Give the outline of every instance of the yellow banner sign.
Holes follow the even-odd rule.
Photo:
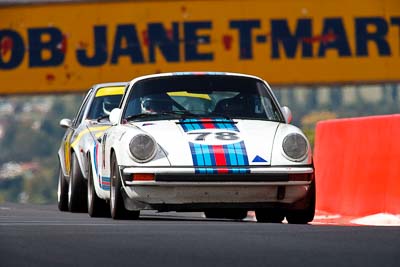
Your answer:
[[[175,71],[229,71],[258,75],[273,84],[305,84],[400,81],[400,0],[355,0],[321,1],[317,0],[245,1],[159,1],[83,3],[4,7],[0,8],[0,94],[73,92],[83,90],[93,84],[104,82],[127,81],[139,75]]]

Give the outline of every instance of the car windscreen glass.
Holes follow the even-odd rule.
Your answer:
[[[189,114],[201,117],[225,117],[241,119],[252,119],[278,121],[284,121],[279,109],[270,94],[265,84],[260,80],[248,77],[221,75],[181,75],[179,76],[170,76],[151,78],[140,81],[133,85],[124,111],[123,118],[127,118],[144,113],[159,114],[161,119],[176,118],[177,113],[185,116]],[[139,116],[145,120],[149,118],[154,119],[154,116],[148,117]]]
[[[89,119],[107,118],[110,113],[113,109],[118,107],[121,99],[122,95],[111,95],[109,96],[105,96],[95,97],[93,101],[88,114],[86,118]]]

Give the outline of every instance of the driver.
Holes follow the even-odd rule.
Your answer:
[[[168,96],[164,95],[150,95],[143,97],[141,100],[141,109],[142,113],[159,113],[172,111],[173,104],[173,100]]]

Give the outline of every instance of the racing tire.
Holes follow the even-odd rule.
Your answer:
[[[314,219],[315,211],[316,195],[315,180],[313,180],[310,186],[310,189],[305,200],[306,200],[307,205],[304,209],[300,210],[291,210],[287,212],[286,216],[286,220],[291,224],[306,224],[310,222]]]
[[[61,211],[68,211],[68,184],[63,174],[61,167],[60,167],[59,171],[58,184],[57,195],[58,209]]]
[[[88,213],[90,217],[110,217],[110,211],[107,204],[105,200],[98,197],[96,193],[94,182],[93,173],[90,157],[88,159],[88,173],[87,194],[87,199]]]
[[[266,223],[282,223],[283,220],[285,216],[282,210],[278,209],[271,208],[267,209],[259,209],[255,211],[257,222]]]
[[[110,185],[110,214],[113,219],[118,219],[123,220],[130,219],[134,220],[139,218],[140,212],[139,210],[135,211],[131,211],[126,209],[124,203],[122,192],[123,189],[121,180],[120,173],[117,161],[115,154],[112,154],[111,162]]]
[[[68,208],[70,212],[87,212],[87,186],[81,170],[75,153],[72,153],[71,157],[72,161],[71,164],[71,168],[70,179],[68,189]]]

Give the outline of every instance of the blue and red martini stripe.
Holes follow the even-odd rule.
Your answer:
[[[239,131],[235,124],[232,120],[226,119],[220,118],[222,119],[184,119],[179,121],[184,131],[187,132],[195,130],[204,129],[224,129],[239,132]]]
[[[224,145],[211,145],[189,142],[194,167],[196,173],[204,174],[235,173],[249,173],[249,163],[245,146],[243,141],[241,141],[236,143]],[[222,129],[239,132],[239,131],[235,124],[232,120],[224,119],[186,119],[180,120],[180,124],[184,131],[187,132],[203,129]]]
[[[98,146],[99,144],[95,142],[94,151],[94,156],[95,176],[98,176],[100,188],[104,189],[105,190],[110,190],[110,177],[100,176],[98,173],[98,168],[97,170],[98,162],[98,156],[99,151]]]

